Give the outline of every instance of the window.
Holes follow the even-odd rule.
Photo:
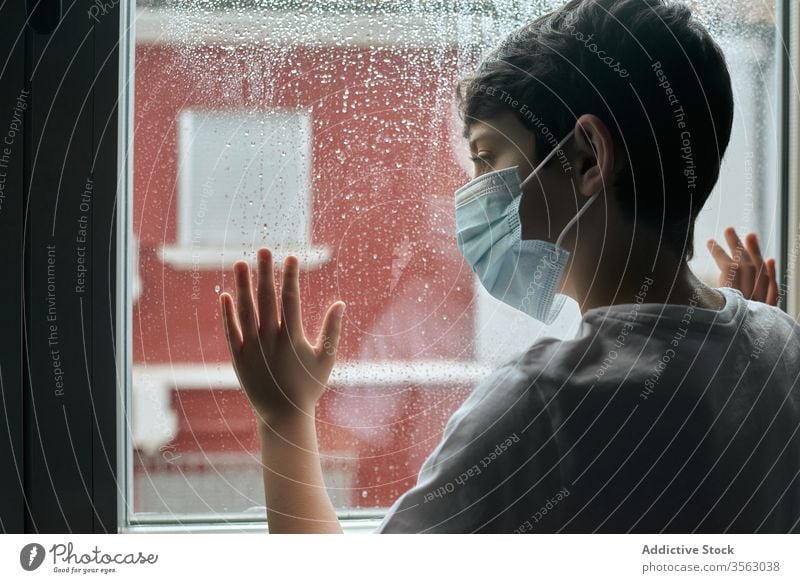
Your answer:
[[[164,246],[161,255],[164,261],[175,266],[217,267],[230,264],[221,251],[233,249],[240,254],[227,254],[239,258],[243,250],[252,250],[255,245],[265,244],[279,253],[294,253],[305,263],[316,265],[328,258],[327,249],[310,247],[311,194],[310,189],[311,141],[309,116],[303,111],[272,110],[257,112],[187,110],[180,111],[178,118],[178,246]]]
[[[229,364],[217,303],[218,292],[231,288],[230,265],[263,245],[299,255],[306,328],[314,334],[325,308],[336,298],[348,302],[339,362],[318,412],[323,464],[330,493],[343,517],[374,519],[414,482],[421,463],[437,443],[447,418],[496,363],[545,335],[571,337],[581,317],[574,301],[549,329],[525,320],[482,292],[455,246],[452,193],[470,177],[452,105],[454,81],[510,30],[559,2],[301,2],[275,0],[252,7],[224,2],[203,4],[140,1],[135,9],[133,118],[129,130],[134,146],[133,186],[128,198],[142,291],[132,310],[129,353],[132,363],[131,441],[126,445],[130,524],[257,521],[264,519],[260,459],[254,419]],[[701,243],[730,224],[760,232],[768,255],[777,255],[780,233],[778,130],[783,122],[777,98],[778,70],[774,4],[702,0],[698,10],[728,54],[737,105],[733,135],[719,184],[697,224],[695,270],[716,286],[714,264]]]

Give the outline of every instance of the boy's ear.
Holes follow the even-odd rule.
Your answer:
[[[613,137],[604,122],[596,116],[591,114],[584,114],[576,121],[574,137],[575,156],[574,163],[576,185],[580,193],[587,197],[605,189],[610,185],[615,165]]]

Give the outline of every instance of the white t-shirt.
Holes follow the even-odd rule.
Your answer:
[[[800,324],[778,308],[745,299],[737,289],[719,288],[727,302],[720,312],[689,305],[636,303],[591,309],[584,314],[578,334],[573,340],[542,339],[500,368],[476,388],[447,422],[442,441],[422,465],[417,484],[394,503],[376,532],[641,532],[710,533],[800,532]]]

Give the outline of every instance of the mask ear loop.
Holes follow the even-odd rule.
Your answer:
[[[577,213],[567,224],[562,231],[555,243],[556,247],[559,248],[561,247],[561,243],[564,237],[573,225],[577,222],[581,215],[585,213],[588,208],[598,197],[602,190],[598,190],[595,194],[590,197],[590,198]]]
[[[537,173],[557,152],[561,150],[564,145],[574,134],[575,129],[571,129],[566,135],[548,154],[541,162],[528,176],[520,185],[520,191]],[[557,239],[555,244],[557,248],[560,248],[563,238],[573,225],[577,222],[580,217],[597,198],[601,192],[599,189],[589,200],[566,225]]]
[[[555,244],[557,248],[561,248],[561,243],[564,237],[573,225],[577,222],[580,217],[598,197],[602,190],[598,190],[589,200],[566,225],[557,239]],[[553,157],[574,134],[573,128],[542,161],[521,184],[521,188]]]
[[[533,178],[542,167],[544,167],[555,154],[562,149],[563,145],[574,135],[574,129],[572,129],[558,144],[555,148],[554,147],[541,162],[525,179],[520,186],[521,189]]]

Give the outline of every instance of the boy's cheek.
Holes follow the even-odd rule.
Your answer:
[[[552,202],[548,203],[540,186],[534,177],[533,184],[526,185],[526,190],[523,194],[519,209],[519,215],[521,226],[521,238],[525,240],[530,239],[546,239],[550,236],[554,237],[558,235],[557,224],[553,221],[560,214],[555,212]],[[548,235],[548,224],[552,233]]]

